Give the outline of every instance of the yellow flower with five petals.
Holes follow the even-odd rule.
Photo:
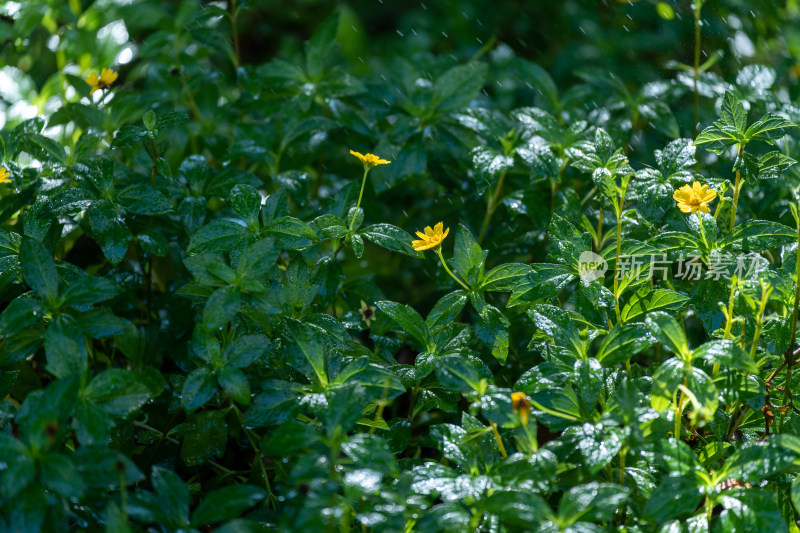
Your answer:
[[[0,184],[5,183],[11,183],[11,181],[9,177],[10,176],[10,172],[4,167],[0,167]]]
[[[443,227],[443,222],[438,222],[433,229],[429,225],[425,228],[424,233],[417,231],[416,235],[421,239],[412,241],[413,248],[417,251],[424,251],[439,246],[449,233],[449,228],[445,229]]]
[[[108,68],[103,68],[99,77],[94,71],[88,76],[87,76],[85,81],[92,87],[90,94],[92,94],[96,91],[106,88],[112,84],[118,77],[118,72]]]
[[[390,164],[391,162],[387,160],[381,159],[380,157],[370,153],[364,155],[356,151],[350,150],[350,154],[351,154],[358,158],[363,164],[366,169],[368,169],[378,165],[386,164]]]
[[[698,210],[705,213],[711,212],[707,204],[714,200],[717,195],[716,191],[710,190],[708,185],[702,185],[696,180],[691,186],[685,185],[674,191],[673,197],[677,202],[678,208],[684,213],[696,213]]]

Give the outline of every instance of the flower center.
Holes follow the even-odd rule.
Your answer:
[[[693,192],[690,197],[687,203],[692,206],[698,206],[702,204],[702,200],[701,199],[697,194]]]

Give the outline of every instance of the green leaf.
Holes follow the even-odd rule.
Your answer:
[[[436,372],[437,378],[447,389],[459,392],[478,391],[482,391],[481,379],[475,367],[468,361],[462,358],[454,356],[446,356],[439,359],[436,368]]]
[[[295,249],[302,248],[308,246],[317,239],[317,235],[309,226],[299,219],[288,216],[274,219],[265,231],[267,235],[275,236],[276,242],[285,247]]]
[[[118,285],[107,279],[99,276],[85,276],[80,278],[76,281],[68,285],[62,294],[62,300],[65,304],[73,306],[87,306],[111,299],[118,295],[122,291]]]
[[[227,366],[234,368],[245,368],[259,359],[270,346],[270,342],[268,338],[262,335],[259,334],[255,335],[247,335],[239,337],[227,345],[222,354],[222,359]]]
[[[329,381],[327,362],[333,349],[329,340],[324,335],[320,329],[314,326],[286,318],[285,336],[288,344],[285,350],[285,356],[287,363],[305,375],[310,380],[325,386]]]
[[[173,211],[169,201],[161,192],[147,184],[140,183],[126,188],[119,192],[117,199],[120,205],[130,212],[142,215],[160,215]]]
[[[41,304],[41,301],[35,298],[21,296],[14,299],[0,314],[0,338],[8,338],[13,336],[19,332],[31,328],[42,321],[44,314]]]
[[[417,251],[412,247],[411,243],[414,238],[404,230],[390,224],[381,223],[369,226],[359,231],[359,235],[373,243],[386,249],[413,257],[423,257],[422,253]]]
[[[238,184],[231,189],[229,200],[234,211],[242,217],[248,224],[257,226],[262,200],[261,196],[257,190],[250,185]]]
[[[557,264],[540,263],[532,266],[533,272],[521,278],[514,286],[506,306],[511,307],[523,304],[533,304],[543,299],[553,298],[564,288],[576,279],[577,275],[563,265]]]
[[[228,395],[232,399],[238,403],[244,405],[250,404],[250,388],[248,380],[242,371],[236,368],[230,367],[224,367],[217,372],[217,378],[219,385]]]
[[[240,224],[228,220],[218,219],[204,226],[196,233],[191,237],[187,252],[190,253],[209,252],[219,252],[228,251],[238,248],[247,238],[248,234],[247,229]]]
[[[662,343],[667,349],[678,355],[680,359],[686,361],[690,359],[690,353],[687,340],[684,331],[675,318],[662,311],[655,311],[646,317],[645,325],[658,342]]]
[[[285,422],[294,416],[299,408],[300,393],[288,387],[277,390],[268,391],[257,395],[253,402],[245,413],[244,418],[244,425],[247,427],[267,427],[276,426]]]
[[[200,368],[189,373],[184,383],[181,396],[181,404],[188,410],[193,410],[202,406],[210,400],[214,395],[217,389],[214,374],[208,369],[204,368]]]
[[[114,147],[129,146],[135,144],[144,138],[147,134],[147,130],[139,126],[127,125],[126,126],[122,126],[115,136],[112,145]]]
[[[28,237],[23,237],[19,255],[22,274],[27,284],[43,298],[48,301],[54,301],[58,294],[59,282],[54,259],[42,243]]]
[[[682,518],[695,510],[703,497],[698,480],[689,472],[681,477],[664,477],[659,485],[651,495],[643,508],[643,517],[652,523],[659,523],[672,518]]]
[[[697,137],[694,142],[694,146],[700,146],[721,156],[730,147],[743,141],[741,134],[732,126],[718,126],[716,122],[715,124],[704,129]]]
[[[314,33],[309,41],[305,43],[306,65],[306,69],[308,78],[316,82],[324,71],[328,60],[337,47],[336,38],[336,34],[339,23],[339,13],[336,12],[323,21]]]
[[[744,135],[747,141],[760,140],[774,145],[775,141],[786,135],[791,129],[798,126],[793,122],[773,113],[767,113],[748,127]]]
[[[480,286],[480,290],[489,291],[511,291],[521,279],[535,270],[530,265],[519,263],[508,263],[499,265],[491,270],[484,276]]]
[[[444,296],[436,303],[426,319],[425,324],[429,331],[433,331],[440,327],[450,324],[460,313],[466,304],[467,300],[467,295],[465,291],[461,290],[456,290]]]
[[[115,206],[109,201],[99,201],[93,203],[88,211],[91,233],[101,247],[106,258],[114,265],[122,261],[126,253],[131,236],[130,230],[119,215]]]
[[[553,339],[556,345],[567,349],[576,357],[582,359],[586,357],[587,344],[581,337],[569,316],[566,312],[552,305],[541,304],[535,306],[527,312],[534,323],[540,330]]]
[[[456,231],[456,236],[452,262],[455,272],[465,279],[470,287],[474,287],[478,285],[484,274],[484,263],[489,251],[483,251],[469,230],[464,226],[460,224]]]
[[[177,524],[189,525],[189,511],[190,497],[188,488],[177,474],[165,468],[154,466],[152,470],[151,478],[151,482],[158,496],[158,503],[165,511],[167,516]]]
[[[486,305],[480,313],[476,326],[478,336],[490,350],[492,354],[501,364],[505,364],[508,355],[509,343],[509,334],[510,322],[506,316],[501,313],[498,309],[490,305]]]
[[[347,233],[347,227],[343,221],[337,216],[330,214],[324,214],[309,222],[309,226],[317,235],[319,241],[344,237]]]
[[[68,158],[64,149],[58,142],[48,137],[37,134],[31,134],[27,137],[32,143],[42,149],[43,153],[50,157],[49,159],[64,166],[68,165]]]
[[[469,103],[483,86],[488,69],[487,65],[483,63],[472,62],[467,64],[451,68],[435,81],[430,100],[427,107],[427,113],[432,116],[444,116],[454,111],[458,111]]]
[[[746,531],[750,533],[769,533],[779,530],[786,530],[786,523],[776,503],[772,491],[753,488],[751,489],[738,489],[724,492],[720,496],[721,503],[724,509],[719,517],[719,523],[722,531],[731,532]]]
[[[44,337],[45,350],[47,359],[46,369],[57,377],[62,378],[74,373],[83,374],[88,370],[88,358],[83,333],[73,319],[65,315],[54,318],[50,323]]]
[[[760,252],[766,249],[790,244],[797,241],[797,230],[776,222],[757,220],[749,220],[744,223],[735,226],[732,232],[721,241],[720,246],[724,248],[736,250]]]
[[[125,417],[142,407],[152,396],[150,389],[140,381],[135,373],[127,370],[119,369],[110,369],[97,374],[83,392],[83,396],[97,405],[110,415],[121,417]]]
[[[229,520],[239,517],[248,509],[255,506],[263,500],[266,495],[263,490],[249,485],[231,485],[209,492],[195,510],[192,516],[192,527],[199,527]]]
[[[223,327],[233,320],[237,314],[241,305],[241,292],[237,287],[227,286],[216,290],[209,298],[203,310],[203,319],[206,326],[213,329]]]
[[[641,318],[650,311],[660,310],[672,312],[677,311],[683,307],[690,298],[685,295],[669,289],[656,289],[652,290],[647,287],[641,287],[630,299],[621,312],[621,318],[623,322],[630,322]]]
[[[747,126],[747,114],[742,103],[737,96],[727,90],[723,97],[720,114],[720,120],[724,125],[733,127],[738,133],[744,133]]]
[[[651,336],[649,332],[643,325],[637,324],[628,324],[612,328],[610,332],[606,337],[600,347],[595,358],[604,365],[609,366],[630,360],[635,355],[643,351],[652,345],[655,341]]]
[[[428,334],[428,328],[425,322],[419,314],[415,310],[408,306],[394,302],[388,301],[378,301],[376,304],[380,310],[400,326],[406,333],[419,342],[422,346],[426,345]]]

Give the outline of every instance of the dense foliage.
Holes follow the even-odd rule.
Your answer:
[[[257,2],[26,0],[0,6],[0,96],[0,531],[573,531],[796,531],[800,512],[800,427],[797,332],[800,267],[799,129],[800,9],[797,2],[701,1],[432,2],[416,5]]]

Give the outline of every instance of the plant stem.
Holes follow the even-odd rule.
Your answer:
[[[694,120],[693,125],[694,138],[698,135],[699,112],[699,99],[698,84],[701,46],[701,14],[702,2],[695,1],[694,19],[695,39],[693,70],[693,90],[694,94],[693,111],[693,116]]]
[[[358,198],[356,207],[351,220],[349,228],[349,233],[352,233],[354,227],[355,221],[357,217],[365,186],[367,176],[369,172],[370,168],[365,166],[362,181],[361,187]]]
[[[382,397],[379,403],[375,413],[374,422],[372,426],[370,427],[369,434],[373,434],[376,428],[378,421],[382,419],[383,412],[385,407],[386,401],[388,394],[388,386],[385,386],[383,392]]]
[[[505,170],[499,178],[496,186],[489,200],[486,212],[478,238],[478,243],[482,244],[484,237],[489,225],[490,220],[497,206],[499,200],[506,175]]]
[[[619,304],[619,295],[618,291],[619,279],[619,261],[621,250],[622,215],[624,204],[627,184],[623,184],[619,198],[619,207],[616,214],[617,221],[616,230],[616,246],[615,263],[613,284],[615,300],[615,311],[617,323],[621,323],[621,318]]]
[[[758,345],[759,338],[762,330],[764,313],[771,291],[771,289],[762,284],[761,287],[762,292],[761,299],[759,303],[759,310],[756,319],[756,325],[751,349],[749,354],[751,359],[755,361],[755,357]]]
[[[232,35],[235,53],[236,65],[237,68],[241,66],[241,58],[239,38],[237,23],[237,4],[236,0],[231,0],[231,15]]]
[[[733,194],[733,202],[731,210],[731,214],[730,223],[729,229],[732,231],[735,225],[735,220],[736,214],[739,195],[741,187],[741,180],[740,171],[737,170],[735,176],[735,182]],[[738,156],[741,156],[744,147],[741,143],[738,147]]]
[[[494,422],[490,422],[491,428],[498,445],[502,458],[507,458],[507,453],[504,446],[501,438],[498,431],[497,426]]]
[[[467,291],[471,291],[470,287],[453,274],[453,273],[448,266],[442,254],[441,250],[441,246],[438,246],[435,250],[439,257],[447,273]]]
[[[798,229],[797,238],[798,246],[796,252],[796,285],[795,298],[792,316],[792,323],[789,347],[785,356],[788,355],[787,370],[786,378],[784,386],[784,399],[783,403],[786,404],[790,396],[790,391],[792,372],[794,361],[794,349],[797,330],[798,314],[798,309],[800,305],[800,221],[798,221]]]
[[[231,404],[231,408],[236,414],[242,429],[246,436],[254,452],[259,465],[260,471],[264,481],[268,494],[269,501],[274,505],[274,501],[275,497],[271,490],[271,488],[265,465],[261,456],[260,448],[256,445],[255,440],[251,435],[251,431],[244,426],[242,413],[235,404]]]
[[[708,250],[709,246],[705,235],[701,212],[699,210],[696,212],[701,232],[701,236],[705,245],[707,250]]]

